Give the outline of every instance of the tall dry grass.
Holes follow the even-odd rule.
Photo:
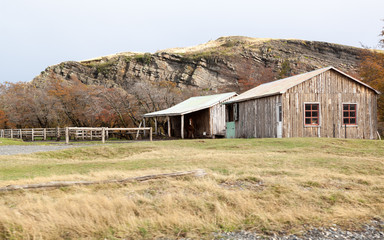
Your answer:
[[[20,177],[16,179],[10,177],[1,179],[1,185],[76,179],[105,179],[129,177],[164,172],[202,168],[208,172],[207,176],[199,179],[188,177],[176,179],[166,179],[120,185],[111,184],[36,191],[22,191],[0,194],[0,238],[11,239],[116,239],[150,239],[160,237],[172,237],[209,238],[214,231],[231,231],[241,229],[248,229],[266,233],[277,231],[298,232],[306,226],[327,226],[335,223],[348,228],[359,227],[362,223],[371,219],[384,217],[384,160],[382,156],[383,146],[373,141],[349,141],[324,139],[252,140],[183,141],[125,145],[117,148],[145,148],[146,150],[122,156],[100,157],[95,148],[95,159],[85,159],[81,157],[53,158],[54,164],[79,164],[104,162],[108,163],[104,169],[91,169],[87,172],[60,173],[55,171],[54,175],[39,172],[31,179]],[[47,164],[44,153],[14,158],[14,164],[29,162],[33,169]]]

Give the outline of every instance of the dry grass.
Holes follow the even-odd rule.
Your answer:
[[[43,182],[55,180],[71,180],[80,179],[89,180],[119,178],[200,168],[205,169],[209,175],[201,179],[188,178],[170,179],[120,185],[112,184],[39,191],[22,191],[0,194],[0,238],[21,239],[80,239],[118,239],[122,238],[135,239],[140,238],[149,239],[166,236],[175,238],[184,236],[194,238],[204,236],[208,238],[213,231],[230,231],[240,229],[249,229],[265,232],[282,231],[295,232],[301,230],[305,225],[326,226],[334,223],[350,228],[358,227],[370,218],[384,218],[384,143],[376,141],[325,139],[244,139],[224,140],[206,140],[149,142],[65,150],[53,153],[42,153],[23,156],[0,157],[0,185]]]

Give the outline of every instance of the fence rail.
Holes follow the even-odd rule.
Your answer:
[[[152,127],[141,128],[143,127],[135,128],[115,128],[93,127],[68,127],[64,128],[40,128],[18,129],[0,129],[0,138],[20,139],[33,141],[37,140],[41,140],[46,141],[49,137],[52,141],[54,139],[60,141],[64,137],[67,144],[68,144],[71,138],[75,140],[93,140],[100,139],[104,144],[107,139],[116,135],[123,136],[121,135],[128,136],[135,135],[135,139],[137,140],[141,130],[144,138],[148,130],[149,140],[152,141]]]

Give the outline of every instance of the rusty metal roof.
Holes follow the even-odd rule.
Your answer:
[[[225,102],[225,104],[244,101],[252,99],[265,97],[285,93],[289,89],[322,73],[332,69],[349,78],[369,88],[379,94],[381,93],[368,85],[358,80],[335,68],[331,66],[329,67],[319,69],[309,72],[282,79],[274,81],[260,85],[241,94]]]
[[[234,91],[229,93],[218,94],[205,96],[192,97],[170,108],[163,110],[155,112],[144,114],[144,117],[169,116],[173,116],[182,115],[197,111],[204,109],[209,108],[217,104],[224,102],[232,97],[237,95]]]

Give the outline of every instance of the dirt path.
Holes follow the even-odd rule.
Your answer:
[[[75,145],[6,145],[4,146],[0,146],[0,155],[9,155],[24,154],[28,154],[38,152],[42,152],[59,150],[71,148],[75,147],[79,147],[78,145],[74,146]]]

